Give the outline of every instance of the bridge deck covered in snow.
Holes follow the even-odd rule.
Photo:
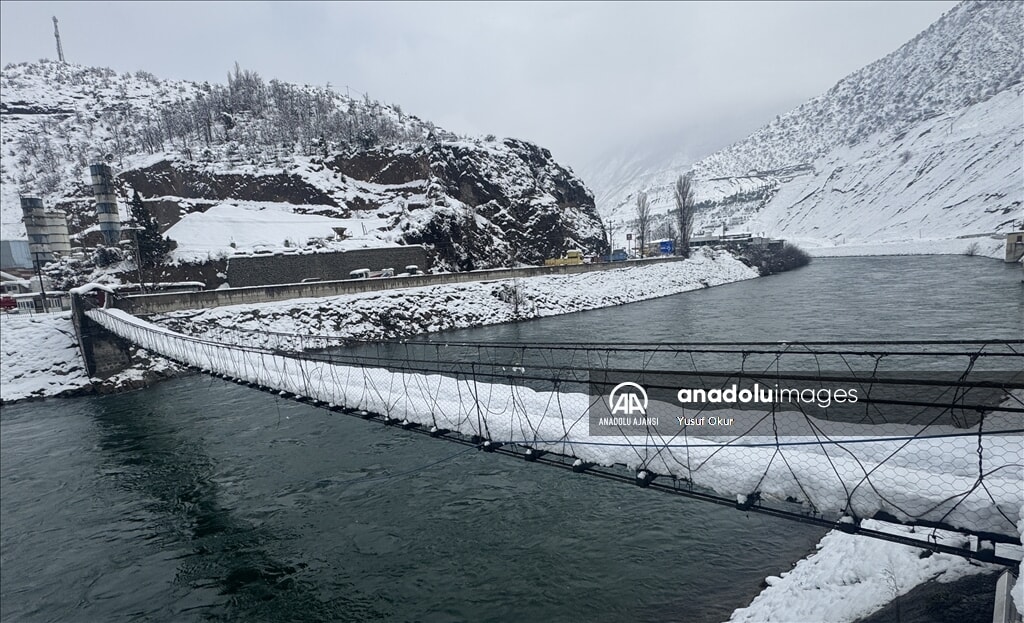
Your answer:
[[[959,531],[992,542],[1019,544],[1024,491],[1024,341],[883,343],[546,345],[413,342],[337,347],[340,341],[327,336],[303,336],[248,331],[213,340],[178,333],[115,309],[93,308],[84,314],[107,330],[146,349],[208,373],[315,404],[499,452],[719,503],[864,533],[859,520],[869,517]],[[824,387],[856,390],[857,404],[824,404],[818,395],[805,402],[773,399],[758,405],[680,403],[679,389],[751,388],[756,384],[763,397],[765,389]],[[615,410],[606,392],[621,381],[637,382],[651,402],[643,412]],[[979,550],[977,541],[943,539],[928,546],[987,560],[1017,564],[994,550]],[[710,430],[711,419],[730,424]]]

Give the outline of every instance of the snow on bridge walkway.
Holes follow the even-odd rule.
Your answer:
[[[872,517],[954,529],[995,541],[1019,544],[1024,490],[1024,383],[1019,375],[980,374],[983,369],[1022,370],[1024,341],[874,345],[866,350],[821,343],[774,345],[560,345],[407,343],[378,345],[374,354],[338,352],[293,352],[204,339],[177,333],[115,309],[92,309],[85,314],[109,331],[161,355],[207,372],[349,412],[353,410],[442,436],[460,436],[491,450],[498,448],[528,458],[558,456],[575,470],[611,473],[606,467],[626,466],[629,480],[755,511],[797,517],[855,532],[860,519]],[[678,361],[698,362],[697,370],[740,369],[748,380],[773,369],[760,387],[775,381],[810,382],[823,370],[846,364],[846,381],[857,381],[864,415],[853,421],[831,421],[809,414],[809,405],[770,404],[759,410],[677,410],[687,418],[701,416],[755,422],[726,436],[697,434],[707,428],[685,427],[673,417],[640,424],[641,433],[629,427],[595,432],[596,412],[607,414],[607,397],[590,391],[590,381],[632,374],[650,384],[652,407],[664,405],[656,390],[676,387],[662,373],[679,373]],[[890,360],[899,371],[918,359],[941,360],[921,368],[945,367],[958,360],[962,366],[949,382],[920,377],[919,384],[939,392],[926,400],[908,390],[907,374],[885,377],[879,365]],[[737,373],[701,373],[703,379],[727,389]],[[868,359],[870,378],[855,378],[853,360]],[[978,388],[1002,397],[994,404],[980,405]],[[779,372],[778,361],[803,358],[805,363],[787,362],[792,373]],[[992,560],[991,552],[974,555]],[[726,369],[727,360],[742,363]],[[886,419],[885,412],[905,414]]]

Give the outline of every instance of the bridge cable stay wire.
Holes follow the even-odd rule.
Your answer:
[[[876,402],[880,404],[887,404],[929,406],[935,406],[931,403],[924,403],[908,401],[876,401],[869,399],[862,401],[867,404],[871,404]],[[924,380],[918,381],[911,379],[895,379],[888,382],[897,383],[910,383],[919,385],[934,384],[938,382]],[[780,378],[798,380],[808,380],[814,378],[803,375],[788,375],[778,377]],[[216,345],[220,346],[223,344],[210,340],[200,340],[202,344]],[[985,407],[976,405],[969,405],[960,407],[963,408],[980,410]],[[545,380],[549,377],[522,377],[528,380]],[[837,381],[858,380],[839,377],[831,379]],[[559,369],[559,366],[543,366],[547,369]],[[424,369],[409,368],[410,371],[428,371]],[[713,372],[709,373],[706,372],[702,374],[713,376],[720,373]],[[477,372],[477,375],[494,376],[493,374],[483,373]],[[288,353],[273,353],[282,356],[288,356]],[[1012,387],[1024,387],[1024,385],[1012,385]],[[332,361],[341,361],[331,357]]]
[[[764,346],[773,348],[772,353],[791,345],[797,345],[801,347],[843,345],[851,345],[908,346],[919,347],[923,345],[974,345],[978,346],[1011,344],[1024,345],[1024,339],[943,339],[939,340],[845,340],[803,341],[795,342],[786,340],[772,341],[709,341],[679,342],[618,342],[605,344],[595,343],[595,347],[614,350],[638,349],[646,352],[651,347],[684,347],[689,350],[699,347],[739,346]],[[405,339],[405,342],[446,346],[463,346],[518,349],[525,347],[544,347],[552,350],[581,348],[579,342],[538,342],[516,341],[512,342],[420,339],[414,341]],[[254,333],[287,337],[345,341],[349,343],[366,343],[335,334],[312,334],[308,332],[288,332],[240,327],[229,327],[233,331]],[[217,326],[221,329],[229,328]]]
[[[770,354],[795,343],[781,341],[777,342],[704,342],[652,343],[640,342],[591,345],[606,351],[649,352],[651,348],[676,348],[699,353],[741,353],[745,351],[732,349],[721,350],[722,346],[741,346],[748,347],[754,345],[769,347],[769,350],[754,350],[749,352],[760,354]],[[919,347],[923,345],[999,345],[1009,347],[1015,356],[1021,355],[1012,345],[1024,345],[1024,340],[991,339],[987,340],[926,340],[840,341],[807,341],[798,343],[803,347],[826,345],[842,346],[855,345],[910,346]],[[551,351],[580,349],[579,343],[474,342],[462,341],[404,340],[398,343],[409,344],[455,346],[475,346],[484,345],[493,349],[543,348]],[[240,327],[216,327],[222,330],[260,335],[292,337],[302,339],[310,337],[336,343],[343,346],[367,343],[340,335],[312,335],[307,332],[300,333],[273,331]],[[818,350],[817,354],[836,354],[844,351]],[[938,352],[934,354],[963,354],[955,352]],[[873,351],[863,351],[857,354],[869,354]],[[986,354],[979,351],[979,355]]]
[[[954,355],[965,356],[964,352],[939,352],[935,353],[920,353],[924,355],[941,356],[947,356]],[[392,358],[379,357],[371,358],[364,356],[359,356],[351,359],[358,359],[364,361],[370,361],[374,360],[381,361],[393,361]],[[1000,356],[1021,357],[1016,353],[982,353],[977,356],[988,355]],[[869,354],[867,353],[850,353],[847,351],[836,351],[837,353],[854,354]],[[554,366],[533,366],[540,367],[549,368]],[[219,340],[218,345],[222,345],[225,343]],[[336,353],[331,355],[335,357],[339,357]],[[412,360],[415,361],[425,361],[423,360]]]

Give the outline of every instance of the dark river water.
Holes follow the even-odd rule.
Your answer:
[[[284,400],[208,377],[188,376],[124,395],[32,402],[3,407],[0,423],[0,617],[5,621],[501,621],[718,621],[750,601],[767,575],[778,575],[811,551],[822,530],[486,454]],[[445,334],[464,340],[587,341],[1013,338],[1024,337],[1024,303],[1018,270],[979,258],[927,257],[823,260],[792,273],[607,310]]]
[[[431,337],[435,339],[515,341],[534,343],[579,341],[590,342],[634,341],[639,342],[737,341],[1021,339],[1024,335],[1024,292],[1021,281],[1024,274],[1019,265],[1008,265],[991,259],[954,256],[817,259],[806,267],[789,273],[622,306],[528,322],[446,332]]]

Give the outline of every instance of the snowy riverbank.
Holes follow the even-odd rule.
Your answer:
[[[131,352],[132,366],[106,380],[92,379],[87,375],[74,333],[70,312],[50,314],[14,315],[3,314],[0,320],[0,402],[7,403],[23,400],[62,396],[66,397],[90,393],[111,393],[144,387],[156,380],[175,375],[181,368],[165,359],[134,347]]]
[[[994,238],[985,236],[972,238],[936,239],[917,239],[871,243],[845,244],[834,246],[821,246],[820,241],[806,240],[791,240],[812,257],[894,256],[899,255],[971,255],[1002,260],[1005,254],[1005,237]]]
[[[473,326],[580,311],[662,296],[753,277],[755,273],[725,254],[701,253],[688,262],[629,267],[609,272],[439,286],[320,299],[182,312],[164,316],[161,323],[190,332],[230,341],[244,335],[232,329],[260,329],[296,333],[337,335],[349,339],[376,339],[416,332]],[[832,531],[824,537],[816,553],[798,563],[794,569],[766,579],[768,586],[748,607],[735,611],[733,621],[785,621],[854,620],[876,610],[894,597],[930,581],[944,582],[975,573],[989,572],[991,567],[970,564],[959,558],[937,554],[921,559],[921,550]],[[33,367],[40,384],[55,370],[79,367],[78,374],[87,384],[70,328],[70,318],[66,316],[9,318],[5,322],[51,325],[49,340],[64,336],[63,348],[52,342],[45,351],[56,356],[58,368]],[[4,324],[4,393],[7,400],[9,330],[13,325]],[[30,326],[17,347],[27,349],[41,326]],[[54,383],[51,389],[70,388],[67,384]],[[21,375],[21,383],[33,375]]]
[[[635,302],[753,278],[759,274],[725,251],[702,250],[686,261],[627,266],[620,269],[565,275],[556,275],[422,287],[347,295],[321,299],[300,299],[283,302],[232,306],[213,309],[180,311],[154,317],[154,322],[185,333],[231,342],[263,340],[267,337],[255,331],[313,335],[329,335],[338,340],[374,340],[399,338],[417,334],[539,318]],[[274,339],[273,346],[299,348],[302,344]]]
[[[84,361],[79,353],[69,312],[55,314],[13,315],[3,314],[0,321],[0,400],[7,402],[38,397],[47,397],[73,393],[87,389],[91,382],[85,371]]]

